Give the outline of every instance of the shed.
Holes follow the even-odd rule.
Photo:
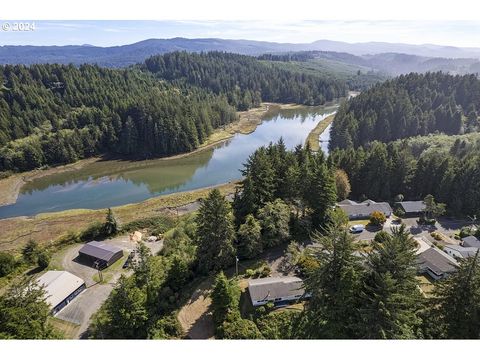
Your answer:
[[[85,283],[82,279],[66,271],[47,271],[36,280],[39,285],[42,286],[46,294],[46,302],[50,307],[53,314],[56,314],[86,288]]]
[[[306,298],[310,297],[309,294],[306,294],[304,289],[303,282],[300,278],[296,277],[267,277],[269,278],[255,279],[250,280],[248,284],[248,288],[251,300],[253,306],[260,306],[265,304],[271,302],[277,305],[302,298]]]
[[[101,268],[107,267],[123,257],[123,250],[117,247],[108,244],[104,242],[92,241],[83,246],[79,251],[79,257],[84,261],[93,264],[97,264]]]

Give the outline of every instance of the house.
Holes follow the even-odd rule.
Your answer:
[[[419,216],[425,211],[426,207],[425,203],[422,201],[403,201],[401,202],[397,202],[396,205],[401,208],[407,217],[415,217]]]
[[[471,247],[480,248],[480,241],[477,237],[473,236],[468,236],[464,238],[462,238],[462,244],[460,244],[464,247]]]
[[[270,302],[278,306],[298,299],[311,297],[305,293],[303,282],[299,277],[267,277],[267,278],[255,279],[250,280],[248,284],[248,289],[253,307],[254,306],[259,306],[264,305]]]
[[[417,270],[419,274],[428,274],[432,279],[437,280],[443,279],[452,273],[456,271],[458,263],[455,259],[444,252],[435,247],[430,247],[429,249],[422,252],[417,255],[416,263],[417,265]]]
[[[46,295],[45,301],[49,306],[53,314],[55,314],[65,307],[68,304],[79,294],[86,288],[85,283],[82,279],[66,271],[48,271],[36,279],[39,286],[43,287]]]
[[[480,248],[472,247],[465,247],[458,245],[446,245],[444,248],[444,252],[448,253],[447,254],[456,258],[467,258],[475,255],[479,249]]]
[[[123,257],[123,250],[117,247],[108,244],[103,242],[91,241],[83,246],[79,251],[79,255],[80,259],[84,261],[93,265],[94,267],[103,268],[107,267]]]
[[[389,204],[385,202],[377,202],[370,200],[366,200],[362,202],[358,203],[349,199],[341,201],[336,205],[345,212],[348,216],[350,220],[361,219],[367,219],[370,217],[371,213],[377,211],[383,213],[386,217],[390,217],[392,210]]]

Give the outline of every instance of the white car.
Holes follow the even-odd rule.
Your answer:
[[[351,233],[360,233],[364,231],[365,229],[365,225],[360,224],[358,225],[354,225],[349,229]]]

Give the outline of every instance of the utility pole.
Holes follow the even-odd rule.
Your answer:
[[[239,260],[237,256],[236,257],[236,275],[238,278],[238,266]]]

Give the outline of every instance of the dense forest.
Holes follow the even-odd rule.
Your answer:
[[[375,141],[363,147],[334,150],[330,155],[336,165],[347,172],[351,185],[353,198],[367,198],[390,201],[398,194],[402,194],[409,199],[423,199],[427,194],[432,194],[442,202],[446,203],[448,211],[454,215],[479,215],[480,193],[480,133],[453,136],[443,135],[432,135],[421,137],[417,137],[386,143]]]
[[[418,135],[425,135],[438,132],[448,134],[459,134],[478,130],[479,122],[477,110],[480,106],[480,81],[475,75],[453,76],[438,72],[438,73],[417,74],[413,73],[396,78],[375,86],[345,104],[339,109],[332,127],[330,145],[331,149],[339,148],[358,147],[375,140],[386,142]]]
[[[285,70],[279,70],[262,64],[252,57],[221,53],[195,54],[174,53],[149,58],[143,66],[119,70],[107,69],[92,65],[83,65],[79,67],[62,65],[0,66],[0,171],[23,171],[47,165],[62,164],[103,153],[111,153],[124,157],[148,158],[165,156],[190,151],[206,140],[213,130],[236,119],[235,109],[244,110],[257,105],[262,101],[292,102],[306,104],[318,104],[345,95],[347,89],[343,83]]]
[[[79,67],[58,65],[33,65],[29,67],[19,66],[0,66],[0,148],[0,171],[8,170],[21,171],[48,165],[68,163],[83,158],[106,152],[116,153],[122,156],[147,157],[170,155],[195,149],[216,128],[236,119],[235,111],[223,98],[211,95],[199,89],[180,89],[135,70],[111,70],[89,65]]]
[[[347,87],[343,82],[309,74],[294,72],[278,68],[259,61],[253,57],[235,54],[219,52],[199,53],[174,52],[156,56],[146,59],[144,68],[154,73],[160,78],[182,84],[184,83],[211,90],[214,94],[223,94],[227,97],[230,104],[243,111],[256,106],[262,101],[318,105],[346,95]]]

